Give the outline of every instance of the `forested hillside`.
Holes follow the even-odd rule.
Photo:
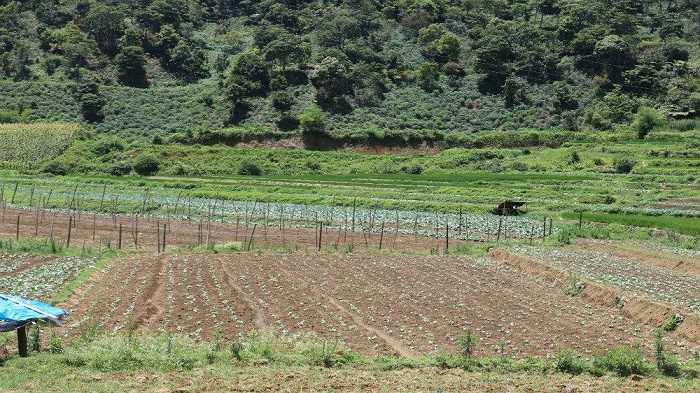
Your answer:
[[[608,130],[635,126],[640,137],[665,120],[677,132],[695,128],[700,102],[700,65],[697,42],[700,37],[700,0],[492,0],[286,1],[158,0],[150,1],[34,0],[0,2],[0,122],[82,122],[96,133],[163,138],[176,134],[175,139],[184,141],[203,132],[235,126],[258,132],[324,134],[333,136],[414,134],[423,139],[439,133],[526,129],[547,130]]]

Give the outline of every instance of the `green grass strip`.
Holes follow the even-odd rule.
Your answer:
[[[593,222],[612,223],[630,226],[645,227],[666,230],[670,230],[681,234],[693,236],[700,236],[700,218],[695,218],[668,216],[652,216],[597,213],[583,213],[583,222]],[[561,216],[566,219],[575,220],[579,219],[579,213],[565,213]]]

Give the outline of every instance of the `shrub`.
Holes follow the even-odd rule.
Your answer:
[[[303,113],[299,115],[298,119],[304,134],[320,134],[324,133],[325,129],[325,124],[323,118],[323,113],[320,107],[316,105],[312,105]]]
[[[460,347],[461,356],[467,359],[471,359],[474,349],[476,340],[470,327],[464,329],[464,334],[463,334],[457,338],[458,343]]]
[[[631,172],[633,168],[636,164],[636,160],[632,158],[624,157],[618,157],[620,158],[615,158],[613,164],[616,172],[620,174],[627,174]]]
[[[50,161],[52,162],[47,163],[42,170],[42,172],[60,176],[67,175],[70,169],[70,165],[64,162],[54,161]]]
[[[243,161],[240,165],[238,172],[239,175],[252,175],[257,176],[262,174],[262,171],[258,165],[250,161]]]
[[[665,345],[663,339],[663,331],[657,329],[654,333],[654,346],[657,365],[658,370],[665,376],[678,376],[680,373],[680,366],[678,360],[667,352],[665,349]]]
[[[572,351],[568,349],[558,349],[557,351],[555,363],[555,369],[560,372],[578,375],[586,371],[588,367],[586,361]]]
[[[649,374],[650,370],[649,364],[644,361],[643,356],[643,352],[638,344],[635,348],[627,347],[619,347],[612,350],[606,355],[602,357],[599,353],[594,353],[593,358],[593,366],[596,374],[602,374],[606,372],[612,372],[619,376],[625,377],[632,374],[643,375]]]
[[[142,176],[149,176],[154,174],[158,171],[160,167],[160,163],[157,157],[151,154],[145,153],[138,156],[135,160],[133,166],[134,171],[138,174]]]
[[[107,169],[107,171],[110,175],[117,176],[124,176],[129,174],[132,170],[133,169],[131,165],[127,162],[121,161],[123,162],[117,162]]]
[[[568,296],[573,297],[578,295],[583,292],[587,284],[581,280],[577,275],[570,273],[569,274],[568,278],[569,282],[569,286],[565,289],[564,294]]]
[[[417,175],[422,173],[424,169],[422,165],[418,164],[414,164],[409,166],[405,166],[401,168],[401,171],[408,174],[412,174]]]
[[[649,107],[640,107],[638,110],[633,123],[633,128],[636,132],[639,139],[644,139],[649,132],[655,128],[661,126],[665,123],[665,119],[663,115],[659,113],[654,109]]]
[[[674,313],[674,314],[670,316],[668,320],[664,323],[663,328],[664,331],[669,332],[675,331],[677,327],[683,322],[684,318],[680,314],[676,313]]]
[[[122,141],[116,138],[106,138],[99,141],[92,150],[96,155],[105,155],[113,151],[124,151],[124,146]]]

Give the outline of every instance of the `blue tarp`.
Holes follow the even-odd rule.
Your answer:
[[[49,322],[59,326],[62,324],[63,317],[69,314],[65,310],[51,306],[42,302],[26,299],[11,295],[0,294],[0,329],[5,330],[2,325],[8,328],[14,326],[20,327],[29,322],[40,320]]]

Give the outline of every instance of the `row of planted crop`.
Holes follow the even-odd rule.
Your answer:
[[[13,255],[5,254],[0,259],[0,293],[10,293],[17,296],[39,299],[45,301],[49,301],[55,296],[62,291],[65,285],[75,279],[83,271],[95,265],[96,261],[94,258],[73,257],[39,257],[26,254],[17,254]]]
[[[552,263],[566,270],[583,276],[595,282],[606,285],[612,285],[634,294],[649,297],[655,300],[678,306],[684,306],[700,314],[700,298],[697,293],[700,286],[700,277],[671,269],[649,265],[633,258],[627,258],[596,251],[523,246],[511,246],[510,251],[536,259]]]
[[[388,232],[443,238],[447,236],[454,239],[484,241],[501,236],[505,238],[540,238],[559,231],[546,222],[523,216],[499,216],[488,214],[447,213],[382,209],[376,204],[372,207],[296,204],[250,201],[233,201],[197,198],[150,196],[143,194],[141,203],[134,197],[130,203],[135,204],[131,210],[136,214],[183,220],[209,221],[252,225],[256,224],[283,229],[288,228],[314,228],[322,224],[329,230],[335,230],[371,233]],[[55,205],[41,199],[38,193],[30,201],[34,207],[41,206],[53,211],[69,212],[83,209],[80,200],[84,195],[73,196],[72,192],[61,196],[53,193],[51,198],[66,199],[63,208],[48,208]],[[6,188],[3,201],[7,206],[21,208],[29,207],[19,203],[11,204],[13,192]],[[111,204],[120,202],[105,197],[103,201],[104,210]],[[154,211],[150,208],[154,204],[159,207]],[[89,198],[101,198],[98,194]],[[125,203],[125,198],[121,197],[121,203]]]

